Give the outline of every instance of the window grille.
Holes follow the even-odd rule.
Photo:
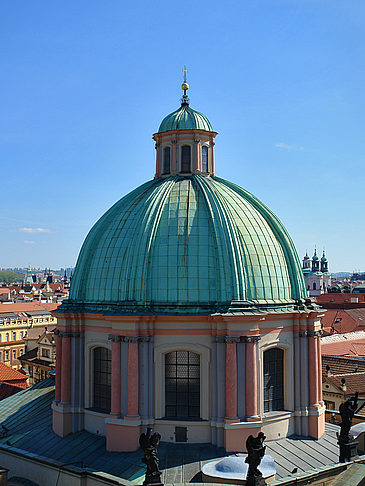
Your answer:
[[[167,174],[170,173],[170,147],[165,147],[164,149],[164,153],[163,170],[163,174]]]
[[[208,148],[207,146],[203,146],[202,149],[202,172],[208,172]]]
[[[187,145],[185,145],[181,147],[181,172],[183,173],[187,173],[191,172],[191,147]]]
[[[93,408],[101,412],[110,412],[111,404],[111,352],[108,348],[98,347],[93,350],[93,362],[94,366],[93,375]]]
[[[284,406],[284,382],[283,378],[284,352],[281,348],[273,348],[264,352],[264,411],[266,412],[278,410],[283,410]]]
[[[200,418],[200,356],[195,353],[187,351],[174,351],[165,355],[165,416],[169,418]]]

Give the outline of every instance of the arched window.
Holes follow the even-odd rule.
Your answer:
[[[170,173],[170,147],[165,147],[164,149],[163,170],[163,174],[167,174]]]
[[[185,145],[181,147],[181,172],[186,173],[187,173],[191,172],[191,148],[189,145]]]
[[[313,290],[316,290],[316,284],[314,281],[313,286]]]
[[[111,352],[109,349],[102,347],[93,348],[93,408],[97,410],[97,411],[109,413],[111,406]]]
[[[208,172],[208,148],[207,146],[203,146],[202,149],[202,172]]]
[[[5,341],[8,342],[9,340],[9,333],[6,333],[5,336]]]
[[[165,416],[171,418],[200,418],[200,355],[189,351],[174,351],[165,355]]]
[[[284,406],[284,378],[283,374],[284,362],[284,351],[279,348],[272,348],[264,352],[264,411],[267,412],[277,410],[283,410]]]

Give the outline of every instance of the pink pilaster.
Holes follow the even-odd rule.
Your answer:
[[[59,334],[55,336],[56,346],[56,366],[55,387],[55,401],[58,402],[61,400],[61,379],[62,351],[62,338]]]
[[[128,383],[127,387],[128,393],[128,397],[127,406],[128,410],[127,414],[129,417],[133,417],[138,416],[138,392],[139,380],[138,373],[139,375],[138,364],[138,342],[129,342],[128,349]]]
[[[226,350],[226,418],[231,419],[237,417],[237,357],[236,342],[231,341],[227,337]]]
[[[156,175],[160,175],[161,171],[161,155],[160,142],[157,141],[155,145],[156,151]]]
[[[317,346],[318,366],[318,400],[321,405],[323,405],[324,404],[323,400],[322,391],[322,367],[321,346],[321,339],[319,335],[316,339],[317,341]]]
[[[308,338],[308,347],[309,373],[309,405],[317,407],[319,404],[319,391],[318,387],[319,379],[319,368],[318,360],[319,362],[317,339],[318,339],[315,332],[312,332]]]
[[[195,140],[195,165],[192,171],[201,170],[201,168],[199,158],[199,141],[197,140]]]
[[[121,347],[119,335],[112,338],[112,362],[111,385],[111,414],[116,417],[120,417],[121,405]]]
[[[177,171],[177,145],[176,141],[172,141],[173,146],[172,147],[172,168],[171,172],[174,173],[178,172]]]
[[[259,414],[258,411],[258,396],[257,392],[258,386],[258,377],[257,370],[258,366],[257,359],[257,348],[259,339],[259,336],[250,336],[246,338],[246,420],[248,421],[257,419]]]
[[[65,334],[62,338],[62,349],[61,372],[61,402],[65,404],[71,402],[71,337]]]
[[[212,163],[211,171],[214,175],[215,171],[215,162],[214,147],[215,143],[212,139],[211,141],[211,165]]]

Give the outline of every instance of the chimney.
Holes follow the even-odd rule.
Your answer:
[[[330,366],[328,364],[326,367],[326,376],[328,377],[332,376],[332,374],[330,370]]]
[[[344,391],[344,393],[347,389],[346,382],[345,378],[342,378],[341,381],[342,385],[341,386],[342,391]]]

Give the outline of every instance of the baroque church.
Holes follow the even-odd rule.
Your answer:
[[[69,298],[58,308],[56,390],[53,405],[53,431],[63,437],[74,432],[85,430],[106,436],[106,448],[111,451],[135,451],[139,446],[139,435],[149,425],[168,442],[211,443],[231,451],[244,451],[247,436],[263,431],[269,441],[295,434],[319,438],[324,432],[324,404],[322,400],[320,342],[321,329],[319,308],[308,297],[300,261],[291,238],[278,218],[254,196],[239,186],[216,175],[214,146],[217,134],[207,117],[192,108],[187,93],[189,86],[184,79],[181,107],[164,118],[153,137],[156,150],[156,176],[119,200],[104,214],[89,232],[81,249],[72,281]]]

